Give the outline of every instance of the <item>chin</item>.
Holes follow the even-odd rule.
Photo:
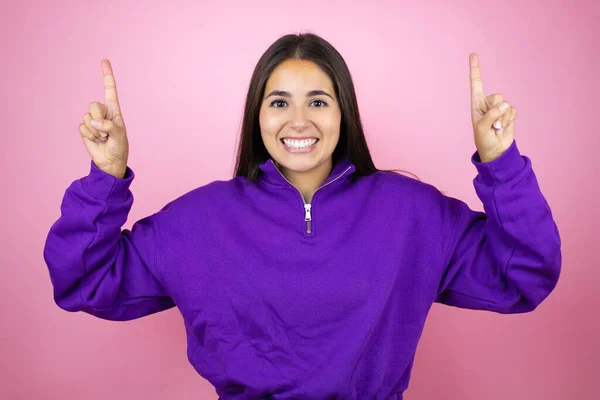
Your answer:
[[[319,139],[316,144],[309,148],[298,151],[290,150],[285,147],[283,143],[277,143],[277,145],[267,149],[272,156],[273,160],[282,168],[288,171],[298,173],[303,173],[315,170],[324,165],[331,159],[332,154],[327,154],[329,149],[333,154],[333,149],[322,147],[323,145]]]

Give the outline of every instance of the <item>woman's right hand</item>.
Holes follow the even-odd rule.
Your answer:
[[[89,112],[83,116],[83,123],[79,125],[79,131],[84,142],[86,148],[96,166],[103,171],[118,178],[123,178],[126,172],[129,147],[126,133],[126,129],[119,105],[115,81],[111,65],[109,60],[101,60],[101,66],[104,77],[105,99],[105,104],[94,102],[90,104]],[[91,120],[100,120],[100,125],[94,126]]]

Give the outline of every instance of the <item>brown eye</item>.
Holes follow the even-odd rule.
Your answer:
[[[288,104],[283,100],[275,100],[270,104],[272,107],[279,108],[285,107],[285,104]]]
[[[327,103],[321,100],[314,100],[311,104],[319,103],[318,104],[320,105],[316,105],[317,108],[321,108],[327,106]]]

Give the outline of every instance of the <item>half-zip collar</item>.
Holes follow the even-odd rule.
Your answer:
[[[284,176],[282,172],[277,168],[273,159],[269,158],[267,161],[259,165],[259,169],[265,172],[259,178],[259,180],[264,179],[268,180],[270,184],[283,187],[289,187],[291,184]],[[329,185],[335,181],[337,183],[350,178],[351,174],[355,171],[355,167],[348,158],[345,158],[340,160],[334,165],[330,174],[326,181],[319,187],[323,187]]]
[[[313,220],[311,211],[314,206],[310,203],[306,203],[300,191],[295,187],[291,183],[276,166],[273,159],[270,158],[258,167],[265,173],[258,179],[266,181],[276,187],[291,188],[295,190],[303,206],[302,210],[304,223],[303,228],[303,235],[306,237],[314,237],[313,226]],[[348,158],[344,158],[334,165],[330,174],[326,181],[316,190],[313,196],[313,202],[318,193],[324,188],[349,178],[351,174],[355,171],[355,166],[350,162]]]

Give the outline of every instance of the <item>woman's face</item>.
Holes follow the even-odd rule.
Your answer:
[[[263,143],[273,160],[283,167],[283,172],[308,172],[327,168],[331,169],[332,155],[338,142],[340,131],[341,113],[331,80],[315,63],[305,60],[290,59],[283,62],[273,71],[266,84],[264,95],[260,110],[259,121]]]

